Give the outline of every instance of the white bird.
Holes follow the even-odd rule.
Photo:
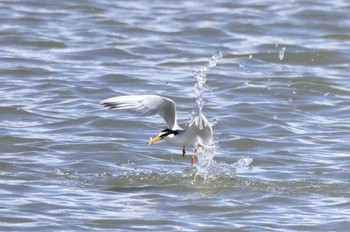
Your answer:
[[[163,130],[155,137],[149,140],[148,145],[153,144],[163,139],[173,144],[183,147],[182,152],[183,156],[186,154],[185,147],[189,146],[194,148],[194,153],[191,159],[191,163],[193,166],[195,157],[198,147],[202,146],[203,147],[210,145],[212,140],[212,126],[199,109],[197,114],[190,123],[188,129],[182,129],[177,122],[177,115],[175,102],[168,98],[156,95],[130,95],[128,96],[121,96],[109,98],[101,102],[101,104],[112,109],[123,110],[135,113],[141,116],[149,116],[157,114],[164,118],[168,126],[167,128]]]

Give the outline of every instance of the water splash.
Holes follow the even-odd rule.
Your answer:
[[[197,82],[194,87],[195,92],[197,96],[196,100],[197,106],[197,110],[194,115],[198,115],[202,110],[205,101],[202,95],[203,91],[210,90],[210,88],[206,83],[206,77],[208,73],[211,68],[216,66],[219,60],[223,57],[221,51],[216,51],[211,58],[209,62],[193,73],[193,75],[197,80]]]
[[[192,177],[193,184],[198,180],[202,181],[207,182],[215,181],[220,178],[221,179],[234,178],[238,170],[251,169],[251,163],[253,162],[253,158],[250,156],[245,156],[241,158],[237,161],[233,163],[229,163],[217,162],[214,160],[218,147],[216,142],[210,147],[203,148],[198,155],[198,163],[195,167],[195,169],[188,169],[182,174],[186,177]]]
[[[242,157],[234,163],[228,164],[230,163],[216,162],[214,159],[218,148],[215,144],[212,147],[203,149],[201,154],[198,157],[198,164],[196,165],[196,169],[194,174],[194,178],[202,178],[209,181],[211,180],[215,180],[219,178],[235,178],[237,171],[242,169],[251,168],[251,163],[253,162],[253,158],[249,156]]]
[[[242,169],[248,167],[250,167],[248,166],[252,163],[253,159],[251,156],[245,156],[241,158],[237,161],[237,162],[233,164],[236,169]]]
[[[195,167],[194,172],[188,173],[184,175],[192,175],[196,178],[202,178],[205,180],[209,180],[216,179],[220,177],[234,177],[238,168],[243,168],[249,166],[253,159],[250,157],[244,157],[239,160],[235,163],[231,164],[219,163],[214,160],[215,155],[217,154],[218,144],[218,140],[214,138],[208,143],[204,146],[199,148],[197,154],[198,162]],[[198,80],[194,87],[195,92],[197,96],[196,100],[197,106],[192,115],[191,123],[193,123],[199,118],[201,118],[202,109],[205,102],[203,95],[203,93],[211,88],[206,84],[206,78],[208,73],[210,69],[216,66],[219,60],[223,57],[221,52],[217,50],[213,55],[208,63],[203,66],[193,73],[193,76]],[[213,123],[210,124],[213,126]]]
[[[279,51],[279,59],[281,62],[284,58],[286,50],[286,48],[284,45]]]

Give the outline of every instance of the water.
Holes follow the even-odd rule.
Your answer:
[[[25,231],[82,230],[214,231],[347,231],[350,225],[349,118],[349,5],[348,1],[319,2],[289,1],[278,3],[274,1],[213,1],[201,2],[179,1],[175,3],[159,1],[77,1],[0,1],[0,8],[0,82],[1,99],[0,130],[0,230]],[[156,134],[167,125],[157,117],[139,118],[105,109],[99,103],[102,99],[123,94],[158,94],[172,98],[177,104],[179,122],[184,127],[190,122],[192,110],[197,108],[193,72],[204,66],[215,51],[221,51],[223,56],[206,77],[207,91],[201,92],[204,99],[203,112],[214,125],[215,149],[199,159],[194,167],[190,166],[190,155],[182,157],[181,148],[164,143],[147,146],[148,138]]]
[[[232,165],[228,165],[221,163],[215,162],[214,158],[217,152],[218,147],[218,143],[217,138],[211,138],[206,144],[202,144],[197,150],[198,163],[194,172],[194,176],[203,178],[206,180],[211,179],[215,179],[221,176],[225,176],[234,177],[237,168],[241,168],[250,165],[253,160],[251,157],[244,157],[242,158]],[[200,130],[204,130],[203,125],[201,121],[203,117],[203,108],[205,101],[203,96],[203,92],[210,90],[210,87],[206,84],[207,76],[211,68],[215,67],[220,59],[223,57],[221,51],[216,51],[211,58],[208,63],[207,63],[194,72],[193,76],[197,79],[197,83],[195,83],[194,88],[196,95],[196,101],[197,105],[195,110],[192,112],[192,116],[191,121],[189,125],[197,124]],[[215,124],[208,122],[213,126]]]

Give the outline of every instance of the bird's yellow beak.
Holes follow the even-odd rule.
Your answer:
[[[154,144],[155,143],[161,140],[163,138],[161,136],[157,136],[153,138],[150,138],[149,143],[148,141],[148,145]]]

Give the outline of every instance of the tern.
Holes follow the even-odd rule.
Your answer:
[[[168,127],[162,130],[156,137],[152,138],[148,141],[148,146],[162,140],[164,140],[168,142],[182,147],[182,154],[184,157],[186,152],[185,147],[193,147],[194,152],[191,158],[191,164],[194,165],[196,153],[199,147],[205,147],[210,145],[212,141],[212,126],[203,114],[201,110],[197,110],[195,117],[193,117],[187,129],[184,129],[179,126],[177,122],[177,117],[176,106],[174,101],[166,97],[155,95],[128,95],[124,96],[119,96],[106,99],[101,102],[101,104],[111,109],[124,110],[142,116],[160,115],[165,121]]]

